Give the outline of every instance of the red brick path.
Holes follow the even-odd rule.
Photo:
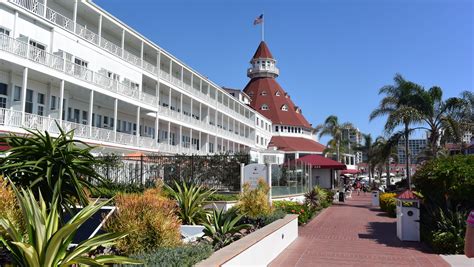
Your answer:
[[[394,218],[389,218],[379,210],[370,208],[370,193],[365,196],[356,196],[342,204],[336,204],[325,210],[306,226],[299,228],[299,238],[276,259],[269,266],[280,266],[284,267],[293,266],[426,266],[450,266],[439,256],[431,253],[424,245],[414,242],[400,242],[396,236],[396,222]]]

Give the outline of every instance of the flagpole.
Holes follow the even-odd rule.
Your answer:
[[[262,28],[261,31],[262,29],[261,35],[262,33],[262,41],[264,41],[264,32],[265,18],[264,13],[262,13],[263,17],[262,24]]]

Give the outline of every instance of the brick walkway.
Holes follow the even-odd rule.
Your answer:
[[[276,259],[269,266],[280,266],[284,267],[293,266],[426,266],[449,266],[440,256],[430,253],[426,247],[416,242],[400,242],[396,236],[396,223],[394,218],[390,218],[378,210],[370,208],[370,193],[365,196],[357,196],[343,204],[336,204],[325,210],[306,226],[299,228],[299,238]]]

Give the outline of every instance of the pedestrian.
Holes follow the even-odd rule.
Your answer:
[[[358,197],[360,194],[361,189],[362,185],[361,185],[360,181],[357,181],[356,184],[356,189]]]
[[[474,258],[474,210],[472,210],[469,215],[467,221],[465,239],[465,248],[464,246],[465,255],[469,258]]]

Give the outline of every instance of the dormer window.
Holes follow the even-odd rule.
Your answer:
[[[261,94],[262,96],[266,96],[267,94],[267,92],[266,91],[262,91]]]
[[[279,91],[276,91],[275,95],[278,96],[280,96],[281,95]]]
[[[267,104],[263,104],[261,107],[261,110],[269,110],[269,108]]]
[[[288,111],[288,107],[285,103],[283,106],[282,104],[281,110],[284,111]]]

